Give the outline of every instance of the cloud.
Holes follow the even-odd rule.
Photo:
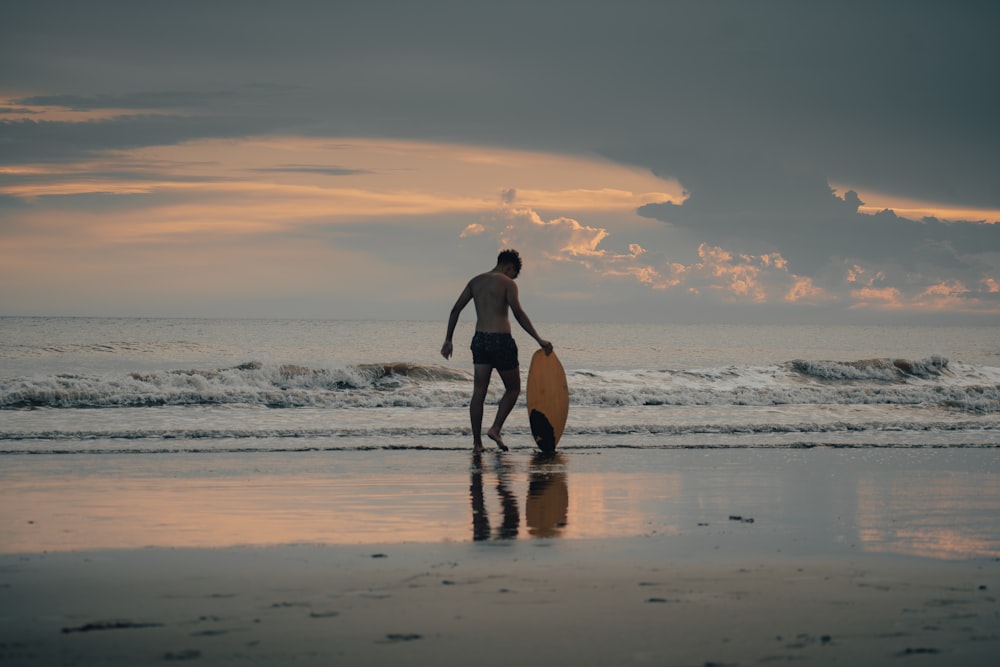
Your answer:
[[[237,95],[231,91],[141,91],[122,94],[106,94],[84,95],[69,94],[41,95],[13,99],[11,103],[28,107],[61,107],[76,111],[87,111],[99,109],[157,110],[181,108],[200,108],[221,100],[232,100]]]
[[[3,162],[8,164],[78,160],[105,152],[141,147],[177,144],[201,138],[231,138],[249,136],[271,127],[271,122],[249,119],[196,116],[185,117],[157,114],[120,116],[109,120],[81,122],[65,122],[22,120],[0,120],[0,145],[4,145]]]
[[[36,110],[32,109],[4,106],[0,108],[0,114],[5,115],[31,115],[41,113]]]
[[[530,246],[548,260],[566,261],[576,258],[583,259],[606,256],[606,252],[596,248],[607,235],[607,230],[583,226],[575,220],[565,217],[561,217],[546,221],[540,215],[530,208],[514,206],[502,206],[501,213],[508,223],[499,233],[500,244],[506,247],[521,247]]]
[[[259,168],[254,171],[265,173],[286,173],[317,174],[328,176],[347,176],[374,173],[368,170],[337,167],[332,167],[317,165],[284,165],[275,167]]]
[[[607,278],[631,280],[653,290],[683,290],[691,294],[705,295],[717,301],[755,303],[778,302],[816,303],[836,299],[833,295],[813,284],[812,279],[790,273],[787,260],[778,253],[754,255],[732,253],[720,247],[702,244],[697,248],[698,260],[688,263],[668,258],[661,253],[652,253],[639,243],[628,243],[626,252],[615,252],[602,245],[612,235],[607,229],[587,225],[568,217],[557,217],[546,220],[531,208],[522,206],[509,196],[503,196],[500,203],[498,219],[491,225],[499,246],[524,248],[524,253],[537,263],[570,263]],[[477,235],[491,230],[484,225],[476,225]]]
[[[147,192],[149,196],[191,199],[170,209],[180,222],[210,214],[223,226],[272,214],[292,200],[317,221],[333,207],[347,217],[470,213],[457,227],[470,245],[507,236],[539,243],[539,260],[663,294],[688,294],[753,303],[809,303],[887,309],[992,309],[1000,272],[1000,226],[911,214],[894,202],[925,201],[927,210],[981,210],[989,223],[1000,217],[1000,126],[994,119],[1000,100],[1000,42],[993,36],[1000,14],[997,3],[899,3],[846,0],[834,5],[795,0],[637,3],[578,0],[569,10],[560,3],[510,0],[500,14],[482,3],[328,3],[292,1],[289,7],[240,2],[150,4],[122,11],[123,3],[54,1],[12,5],[0,26],[1,168],[75,164],[151,147],[209,147],[222,153],[227,140],[282,135],[284,144],[310,140],[334,143],[352,137],[412,142],[398,157],[400,168],[415,170],[408,189],[335,188],[323,180],[387,175],[367,163],[312,154],[289,155],[222,171],[232,183],[208,209],[211,167],[179,168],[162,181],[142,170],[99,168],[67,178],[7,172],[0,179],[0,197],[15,191],[22,206],[31,193]],[[577,156],[578,161],[532,162],[520,178],[491,172],[489,185],[455,193],[470,166],[505,160],[497,149],[530,149],[537,156]],[[583,177],[585,163],[597,156],[660,176],[663,186],[628,187]],[[437,161],[446,143],[463,152],[463,166],[421,178],[420,160]],[[502,185],[503,229],[482,220]],[[879,192],[878,211],[867,209],[858,193]],[[644,219],[620,211],[630,204]]]
[[[466,238],[481,235],[487,231],[484,225],[477,223],[472,223],[465,228],[460,235],[460,238]]]
[[[1000,10],[990,3],[961,3],[941,12],[931,3],[914,3],[903,12],[894,3],[849,1],[833,5],[777,0],[762,8],[745,2],[689,3],[634,3],[621,7],[594,0],[573,3],[572,31],[565,31],[567,16],[561,5],[512,0],[500,15],[475,2],[458,8],[454,3],[364,3],[295,3],[295,11],[223,0],[208,7],[146,7],[134,13],[57,1],[18,9],[2,29],[4,76],[14,88],[57,90],[53,93],[20,96],[87,106],[117,104],[146,109],[196,105],[269,115],[279,127],[335,136],[447,137],[460,141],[606,154],[689,181],[755,157],[841,182],[853,175],[883,192],[1000,207],[995,180],[1000,129],[993,120],[1000,48],[991,32]],[[288,85],[286,94],[250,100],[251,83]],[[83,93],[73,73],[82,67],[101,75]],[[218,92],[221,82],[227,82],[242,103]]]
[[[894,298],[886,291],[856,290],[852,296],[865,303],[900,304],[905,302],[914,307],[926,302],[912,295],[921,293],[931,285],[949,281],[969,283],[1000,275],[997,253],[1000,249],[1000,225],[971,222],[948,222],[927,218],[917,221],[901,218],[888,209],[873,215],[856,212],[862,202],[852,190],[840,198],[828,190],[824,196],[783,206],[779,201],[769,207],[759,201],[744,207],[740,201],[727,206],[720,196],[703,206],[703,198],[694,193],[681,205],[668,202],[643,206],[638,213],[685,229],[723,247],[748,248],[759,253],[776,252],[787,258],[789,268],[798,275],[811,278],[814,288],[835,289],[841,284],[840,266],[863,265],[871,272],[879,270],[896,282],[899,291],[911,293],[910,299]],[[851,276],[854,270],[848,269],[844,276]]]
[[[1000,313],[997,301],[988,296],[1000,289],[1000,284],[990,276],[980,276],[971,289],[960,279],[944,279],[877,268],[877,263],[868,265],[840,260],[833,262],[815,277],[794,272],[791,264],[781,252],[748,253],[731,251],[722,246],[705,243],[698,245],[696,259],[650,251],[638,243],[629,243],[627,252],[614,252],[604,245],[612,235],[606,228],[587,225],[566,216],[545,219],[533,209],[522,205],[506,190],[499,204],[498,217],[491,226],[475,225],[475,234],[495,233],[499,246],[525,248],[524,254],[537,264],[574,264],[591,274],[613,279],[632,281],[653,291],[682,292],[718,303],[809,305],[832,305],[846,308],[888,311],[942,311]],[[471,234],[467,227],[462,236]]]

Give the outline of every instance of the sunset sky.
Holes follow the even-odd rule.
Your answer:
[[[66,2],[39,0],[5,7],[0,25],[0,315],[105,315],[443,319],[469,276],[492,267],[499,248],[516,247],[525,258],[521,299],[535,321],[1000,323],[1000,40],[1000,6],[993,2],[609,1],[281,1]]]

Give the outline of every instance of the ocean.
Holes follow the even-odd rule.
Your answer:
[[[1000,344],[992,328],[743,326],[536,323],[566,367],[571,396],[569,421],[554,459],[537,456],[522,395],[503,431],[511,453],[473,456],[467,406],[472,387],[469,319],[459,323],[452,360],[439,356],[446,322],[398,321],[26,318],[0,317],[0,553],[293,544],[376,544],[415,542],[490,542],[659,538],[664,558],[702,559],[706,553],[855,555],[859,551],[951,559],[1000,556]],[[515,332],[524,369],[536,344],[521,331]],[[485,416],[489,424],[502,384],[495,377]]]
[[[455,357],[445,361],[439,354],[445,322],[397,321],[56,318],[0,318],[0,455],[151,454],[266,451],[299,452],[361,449],[464,450],[471,446],[467,407],[471,390],[470,321],[458,326]],[[559,449],[818,447],[996,447],[1000,441],[1000,339],[991,327],[899,326],[712,326],[614,323],[554,324],[538,321],[539,332],[552,341],[567,373],[571,395],[570,418]],[[532,448],[523,394],[503,433],[510,446]],[[534,341],[517,329],[524,381]],[[495,376],[486,414],[488,424],[502,385]]]

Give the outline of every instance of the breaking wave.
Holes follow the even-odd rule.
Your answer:
[[[253,405],[274,408],[320,407],[324,408],[457,407],[467,406],[472,374],[444,366],[393,362],[326,368],[252,361],[218,369],[187,369],[96,374],[61,374],[0,380],[0,409],[63,408],[116,408],[170,406]],[[981,414],[1000,413],[1000,368],[952,363],[940,356],[921,360],[873,359],[847,362],[798,360],[766,366],[731,366],[703,369],[594,371],[580,368],[567,373],[573,406],[770,406],[793,405],[928,405]]]
[[[925,360],[915,361],[904,359],[872,359],[848,362],[826,361],[809,361],[797,360],[790,362],[790,366],[797,372],[805,376],[821,380],[840,381],[865,380],[888,382],[903,382],[910,378],[920,378],[927,379],[936,378],[948,373],[949,360],[940,356],[933,356]]]
[[[138,371],[115,375],[60,374],[51,376],[12,379],[0,382],[0,409],[35,408],[104,408],[244,404],[281,408],[302,407],[369,407],[409,405],[415,400],[407,397],[407,389],[417,388],[419,384],[467,380],[470,376],[445,367],[404,363],[369,364],[335,369],[313,368],[292,364],[274,365],[251,361],[233,367],[218,369],[187,369],[167,371]]]

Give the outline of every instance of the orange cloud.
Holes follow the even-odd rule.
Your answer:
[[[972,298],[969,289],[959,281],[944,282],[907,293],[903,288],[890,284],[886,271],[876,271],[856,263],[849,266],[844,277],[844,286],[853,288],[840,293],[816,284],[813,278],[790,272],[788,261],[779,253],[752,254],[736,253],[722,247],[705,244],[699,245],[697,261],[688,264],[668,260],[661,255],[651,253],[639,244],[629,243],[627,252],[614,252],[603,245],[612,234],[605,228],[586,225],[566,215],[545,220],[536,210],[520,204],[518,193],[507,191],[499,205],[502,229],[496,231],[497,225],[476,225],[480,233],[488,233],[492,226],[501,245],[515,246],[537,254],[539,260],[576,264],[596,277],[628,279],[657,290],[680,288],[694,295],[712,294],[727,302],[812,304],[844,302],[853,309],[998,312],[1000,307],[988,301]],[[984,291],[1000,291],[1000,282],[985,277],[981,283]]]
[[[850,307],[856,309],[868,308],[876,310],[908,310],[995,313],[1000,312],[1000,305],[990,300],[977,298],[974,291],[959,280],[947,280],[906,292],[901,288],[889,285],[889,276],[883,271],[878,271],[872,274],[865,268],[854,263],[847,271],[845,280],[849,284],[861,284],[863,286],[850,290],[849,295],[853,303]],[[985,277],[980,282],[982,293],[1000,292],[1000,283],[990,277]],[[870,275],[867,280],[862,283],[862,277]]]
[[[535,245],[527,239],[539,237],[544,241],[534,247],[541,247],[543,253],[547,258],[560,261],[578,257],[606,257],[607,253],[597,247],[608,234],[607,230],[585,226],[573,219],[566,217],[560,217],[545,222],[533,209],[521,207],[507,207],[504,212],[509,222],[500,234],[501,245],[510,246],[530,246]]]
[[[486,232],[486,228],[481,224],[477,223],[473,223],[468,225],[460,234],[460,238],[465,238],[480,235]]]
[[[499,206],[506,223],[498,235],[500,245],[531,249],[545,259],[560,262],[573,262],[600,276],[631,279],[655,289],[668,289],[681,286],[698,295],[707,290],[723,295],[728,300],[762,303],[774,300],[789,302],[828,300],[832,297],[812,284],[811,280],[789,273],[787,261],[778,253],[759,255],[736,255],[722,248],[703,244],[698,248],[699,260],[689,265],[664,261],[660,264],[638,243],[629,243],[627,252],[614,252],[601,245],[611,235],[607,229],[585,225],[572,218],[562,217],[545,220],[532,208],[513,203],[516,197],[508,192]]]
[[[760,266],[756,266],[753,258],[742,254],[735,263],[733,254],[720,248],[701,244],[698,249],[699,256],[702,260],[701,267],[719,280],[719,284],[710,286],[716,289],[723,289],[736,296],[749,298],[752,302],[761,303],[766,300],[766,293],[759,281],[761,266],[765,266],[767,262],[761,261]]]
[[[46,121],[53,122],[87,122],[105,120],[136,114],[136,110],[123,108],[75,109],[67,106],[28,104],[15,103],[15,100],[26,98],[30,95],[9,95],[0,99],[0,108],[3,114],[3,118],[10,121],[27,120],[38,122]],[[168,115],[161,111],[157,111],[157,115]]]
[[[953,280],[936,284],[928,287],[912,300],[912,306],[925,310],[967,312],[1000,312],[1000,307],[994,301],[981,299],[975,296],[973,290],[965,286],[961,281]],[[991,293],[989,283],[985,281],[985,293]]]
[[[891,287],[880,288],[868,287],[864,287],[850,292],[852,298],[856,302],[850,307],[855,308],[860,308],[870,306],[875,306],[888,309],[898,309],[904,307],[904,302],[902,294],[897,288]]]
[[[790,303],[807,302],[828,301],[836,298],[825,290],[814,285],[813,280],[808,277],[795,276],[792,286],[785,295],[783,300]]]
[[[863,203],[858,209],[861,213],[873,215],[887,209],[892,210],[896,215],[913,220],[919,220],[925,217],[933,217],[941,220],[958,221],[983,221],[989,223],[1000,223],[1000,209],[960,207],[942,203],[897,196],[887,193],[841,184],[831,184],[840,197],[843,193],[854,190]]]
[[[66,165],[39,164],[5,167],[4,173],[15,177],[0,186],[0,194],[31,201],[44,197],[76,195],[159,195],[146,200],[136,199],[131,212],[109,211],[104,220],[108,242],[159,242],[164,238],[211,233],[251,234],[316,224],[356,223],[361,218],[492,214],[496,206],[495,191],[525,182],[533,187],[516,191],[519,199],[534,207],[584,212],[589,210],[632,212],[645,203],[684,196],[679,186],[645,172],[602,160],[473,146],[380,140],[330,140],[293,137],[255,137],[238,140],[201,140],[183,144],[116,152]],[[567,242],[583,252],[585,230],[577,230]],[[472,226],[465,233],[477,233]]]

